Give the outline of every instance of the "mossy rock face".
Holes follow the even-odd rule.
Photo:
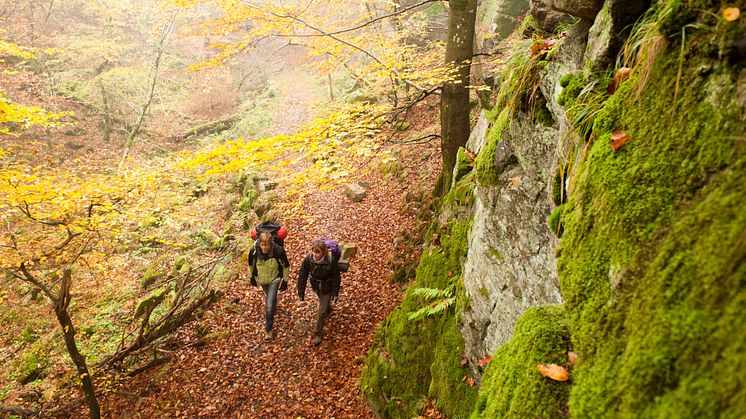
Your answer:
[[[495,163],[498,150],[498,145],[503,135],[509,127],[511,122],[511,112],[508,107],[504,107],[497,115],[488,115],[489,119],[494,120],[493,125],[488,132],[485,145],[478,155],[476,161],[476,172],[479,183],[486,186],[493,186],[497,184],[500,173]]]
[[[518,322],[512,339],[496,351],[483,376],[478,398],[471,418],[504,418],[515,417],[556,418],[569,416],[567,403],[572,383],[555,381],[540,375],[536,364],[553,364],[568,366],[567,353],[570,348],[570,335],[561,306],[544,306],[530,309],[524,313]]]
[[[550,229],[557,237],[561,237],[565,228],[562,224],[562,213],[564,209],[564,205],[560,205],[560,206],[554,209],[550,215],[548,219],[548,224]]]
[[[622,417],[741,417],[746,411],[746,377],[738,365],[746,363],[746,342],[742,330],[746,320],[746,235],[746,148],[743,109],[737,104],[739,69],[708,58],[710,32],[687,33],[687,49],[682,57],[676,40],[657,58],[639,99],[635,90],[640,80],[634,77],[621,85],[605,106],[594,126],[596,139],[577,171],[576,187],[562,216],[565,227],[559,250],[558,269],[574,346],[579,358],[569,403],[571,415],[579,417],[617,416]],[[610,132],[623,129],[631,139],[616,152],[609,144]]]
[[[435,222],[426,237],[437,236],[441,246],[435,246],[423,252],[416,273],[416,283],[409,288],[401,305],[389,315],[377,332],[374,346],[369,353],[361,378],[361,391],[375,412],[384,417],[412,417],[418,415],[426,405],[421,401],[431,395],[437,398],[439,408],[448,415],[454,417],[468,410],[476,396],[476,390],[462,379],[469,374],[469,369],[459,363],[464,344],[456,324],[455,310],[451,308],[442,314],[426,317],[418,322],[410,321],[408,315],[426,304],[412,292],[416,287],[423,287],[444,289],[455,281],[459,281],[462,263],[467,251],[466,238],[471,222],[467,219],[460,222],[451,222],[442,232]]]
[[[252,208],[258,197],[258,193],[252,188],[242,199],[239,205],[239,210],[244,213],[249,212]]]

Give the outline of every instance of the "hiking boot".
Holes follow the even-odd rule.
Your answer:
[[[265,332],[264,341],[267,342],[272,340],[273,338],[273,334],[271,330]]]
[[[322,341],[322,337],[319,335],[315,335],[312,342],[314,346],[316,346],[320,345]]]

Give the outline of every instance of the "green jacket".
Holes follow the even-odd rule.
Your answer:
[[[266,255],[262,252],[258,245],[252,248],[249,257],[249,261],[254,261],[250,268],[252,278],[256,278],[257,284],[267,285],[273,283],[280,278],[287,282],[289,277],[290,269],[290,265],[286,253],[282,247],[275,243],[272,243],[272,247]]]

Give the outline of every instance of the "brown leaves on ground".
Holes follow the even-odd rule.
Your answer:
[[[386,261],[398,230],[416,230],[414,214],[403,209],[406,191],[371,174],[366,180],[372,185],[367,197],[360,203],[350,203],[341,191],[316,192],[306,203],[308,219],[282,221],[290,229],[285,245],[291,264],[291,280],[287,291],[279,294],[274,328],[275,336],[271,342],[264,342],[264,295],[260,289],[251,287],[244,272],[228,285],[227,294],[216,306],[211,334],[222,336],[197,347],[189,345],[196,340],[191,325],[178,332],[173,338],[179,346],[171,363],[150,370],[124,383],[113,393],[102,398],[102,404],[110,417],[127,417],[138,414],[144,417],[165,417],[298,418],[351,418],[374,417],[360,396],[358,379],[377,326],[398,303],[401,296],[399,286],[388,281],[390,270]],[[343,274],[340,301],[333,306],[321,345],[314,347],[311,343],[316,316],[318,300],[308,285],[305,305],[298,302],[296,280],[301,261],[309,251],[313,239],[328,237],[358,244],[359,252],[351,263],[350,272]],[[431,160],[412,163],[420,167],[436,168],[438,155],[434,153]],[[434,408],[427,417],[440,417]],[[409,178],[403,185],[418,183]]]
[[[556,38],[550,38],[546,39],[539,35],[534,33],[534,43],[530,46],[530,51],[533,56],[539,56],[543,57],[547,55],[552,49],[556,43],[558,39]]]
[[[542,376],[549,378],[555,381],[565,381],[569,380],[569,374],[568,370],[564,367],[556,364],[537,364],[537,368]]]

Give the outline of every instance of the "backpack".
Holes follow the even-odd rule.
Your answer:
[[[327,238],[318,239],[325,243],[329,250],[334,262],[336,262],[339,268],[340,272],[347,272],[349,268],[349,262],[346,260],[340,260],[342,252],[341,248],[337,241]]]
[[[259,233],[266,231],[270,232],[273,238],[274,242],[283,247],[284,247],[284,240],[287,236],[287,227],[282,226],[278,223],[271,221],[264,221],[251,230],[250,235],[253,240],[257,240]]]
[[[273,221],[264,221],[251,230],[250,235],[255,242],[249,252],[248,257],[248,264],[251,268],[256,261],[256,254],[258,250],[258,239],[259,233],[266,231],[270,232],[275,243],[284,248],[284,240],[287,236],[287,228]]]

